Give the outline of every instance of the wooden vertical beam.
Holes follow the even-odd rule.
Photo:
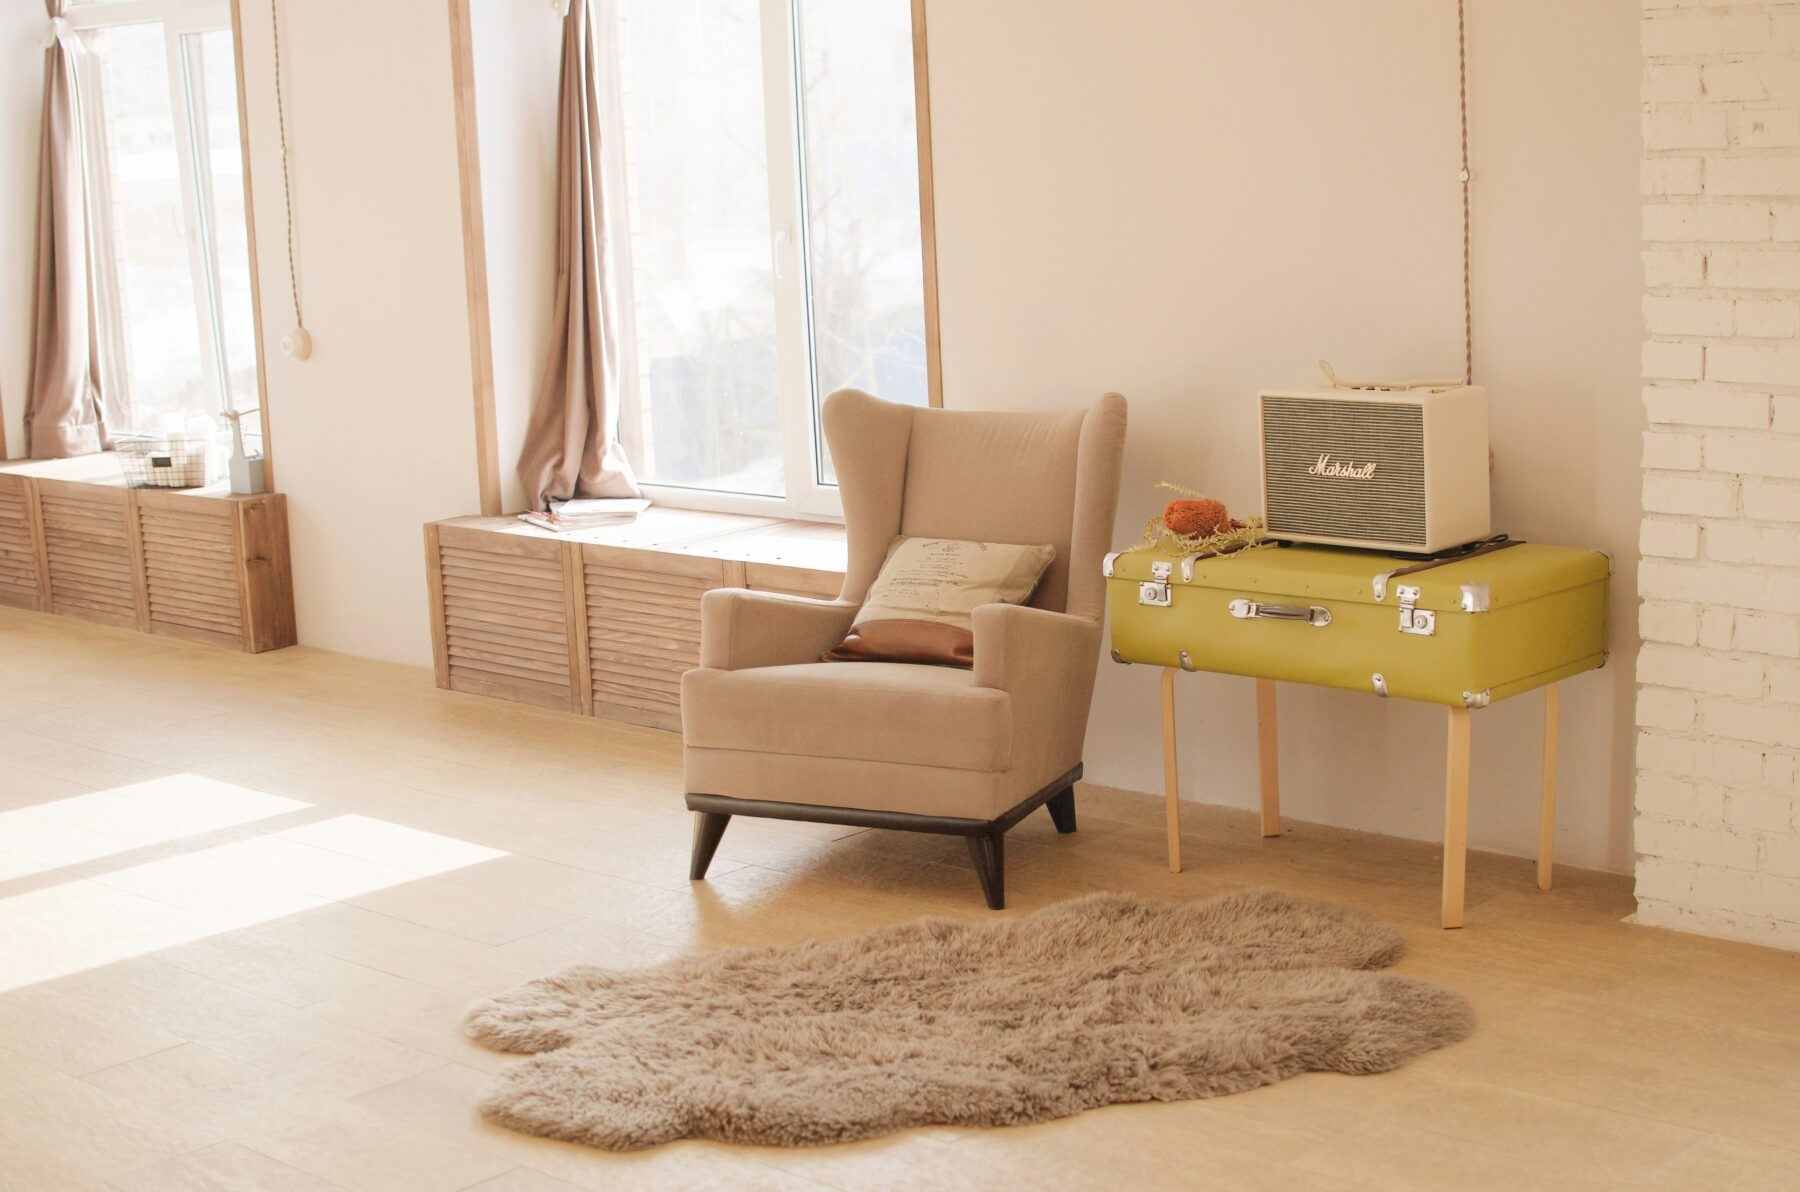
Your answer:
[[[262,652],[294,645],[298,639],[293,596],[291,557],[285,495],[265,494],[237,502],[238,563],[243,602],[243,648],[249,652]]]
[[[915,103],[915,120],[918,155],[923,294],[929,404],[933,407],[943,407],[940,323],[938,305],[939,296],[935,218],[934,176],[931,129],[926,9],[926,0],[912,0],[911,8]]]
[[[453,94],[456,121],[466,299],[470,350],[479,508],[483,516],[499,516],[502,510],[495,402],[495,388],[481,185],[470,0],[448,0]],[[506,19],[525,19],[517,14]]]
[[[256,636],[256,612],[251,590],[253,583],[249,563],[251,529],[246,520],[246,502],[234,501],[232,507],[233,562],[238,596],[242,648],[247,652],[255,652],[254,644]]]
[[[1442,926],[1447,929],[1463,927],[1464,920],[1467,832],[1471,739],[1471,713],[1467,707],[1451,707],[1448,711],[1448,734],[1444,850],[1441,916]]]
[[[591,658],[589,650],[587,603],[585,588],[585,570],[582,544],[575,542],[564,543],[563,561],[566,608],[566,634],[570,661],[571,709],[586,716],[595,714]]]
[[[1176,873],[1181,872],[1180,816],[1174,695],[1174,680],[1177,672],[1175,667],[1165,667],[1162,674],[1161,698],[1165,782],[1165,804],[1169,871]]]
[[[1540,890],[1549,890],[1552,885],[1556,799],[1559,700],[1559,689],[1557,683],[1550,683],[1545,689],[1539,852],[1537,870],[1537,885]]]
[[[29,525],[36,557],[40,594],[40,611],[47,613],[53,612],[53,591],[47,545],[47,537],[43,517],[39,487],[35,479],[26,476],[24,483]]]
[[[134,594],[138,631],[147,633],[151,630],[147,567],[137,491],[127,488],[125,492],[125,518],[127,543],[133,575]]]
[[[436,523],[428,523],[424,528],[424,537],[430,607],[429,611],[436,685],[442,689],[450,689],[449,658],[448,654],[439,528]]]
[[[1256,680],[1260,791],[1261,796],[1260,829],[1263,838],[1278,837],[1282,832],[1279,805],[1279,783],[1276,685],[1274,680],[1260,678]]]

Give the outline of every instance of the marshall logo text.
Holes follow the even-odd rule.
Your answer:
[[[1375,462],[1360,464],[1335,460],[1327,453],[1321,453],[1317,460],[1306,472],[1310,475],[1338,478],[1359,479],[1369,479],[1373,477],[1377,466]]]

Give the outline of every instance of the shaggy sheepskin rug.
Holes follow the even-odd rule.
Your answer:
[[[1202,1098],[1248,1090],[1312,1070],[1378,1074],[1471,1033],[1473,1013],[1460,993],[1413,978],[1374,971],[1396,963],[1404,947],[1398,932],[1358,911],[1250,889],[1187,903],[1159,903],[1119,894],[1088,895],[1017,918],[962,922],[932,917],[842,940],[719,952],[632,972],[575,966],[474,1006],[466,1023],[470,1036],[497,1050],[534,1054],[497,1075],[480,1109],[489,1119],[519,1131],[614,1149],[639,1148],[685,1137],[780,1145],[831,1144],[925,1124],[1008,1125],[1053,1119],[1111,1103]]]

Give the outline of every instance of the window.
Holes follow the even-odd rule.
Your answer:
[[[839,512],[834,475],[817,417],[821,401],[832,390],[849,385],[917,406],[928,404],[926,329],[910,0],[602,0],[603,30],[617,59],[615,110],[601,127],[622,129],[605,165],[614,224],[609,246],[617,302],[622,389],[621,439],[641,479],[668,502],[822,515]]]
[[[188,420],[224,409],[257,406],[257,367],[230,9],[218,0],[90,0],[70,7],[69,18],[87,49],[79,98],[93,243],[94,293],[102,350],[107,422],[113,434],[186,430]],[[244,420],[247,436],[260,427],[254,418]]]

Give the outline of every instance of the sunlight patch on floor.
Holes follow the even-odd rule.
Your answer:
[[[316,805],[204,777],[181,774],[0,812],[0,991],[13,989],[319,909],[333,903],[509,856],[508,852],[362,815],[344,814],[270,832],[253,826],[292,813],[320,810]],[[178,846],[183,840],[246,828],[252,834],[111,869],[94,863],[142,849]],[[57,870],[84,865],[86,875],[53,882]]]
[[[179,774],[0,811],[0,880],[30,875],[239,826],[312,807],[308,803],[194,775]]]

